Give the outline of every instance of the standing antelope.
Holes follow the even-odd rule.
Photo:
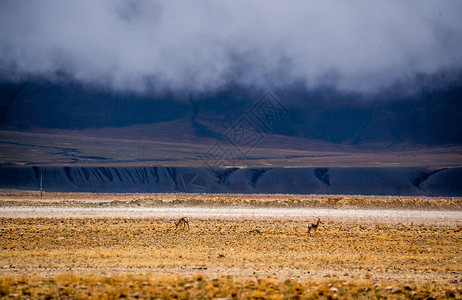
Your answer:
[[[189,224],[189,222],[187,218],[183,217],[181,218],[176,222],[175,223],[175,228],[178,229],[178,228],[181,229],[186,229],[186,225],[187,226],[189,230],[190,229]]]
[[[319,225],[319,224],[323,224],[323,222],[321,222],[319,217],[316,218],[318,219],[316,223],[309,224],[308,227],[308,235],[310,234],[311,230],[313,230],[315,234],[317,230],[317,229]]]

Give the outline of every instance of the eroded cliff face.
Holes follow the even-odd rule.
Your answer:
[[[0,172],[0,188],[31,189],[39,189],[41,173],[43,178],[43,190],[48,191],[77,192],[168,192],[203,193],[240,193],[325,194],[404,195],[451,196],[462,196],[462,168],[434,169],[404,167],[400,168],[261,168],[214,170],[203,168],[136,167],[1,167]]]

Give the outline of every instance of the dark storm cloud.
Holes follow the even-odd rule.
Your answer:
[[[237,1],[45,1],[5,1],[0,2],[0,71],[2,76],[19,80],[28,76],[39,76],[54,80],[63,74],[81,82],[107,86],[119,90],[143,91],[153,89],[173,89],[212,90],[231,82],[251,86],[281,86],[297,81],[311,87],[326,83],[340,88],[367,91],[410,79],[416,74],[431,74],[446,69],[462,68],[462,1]]]

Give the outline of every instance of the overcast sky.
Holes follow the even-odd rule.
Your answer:
[[[407,82],[417,73],[430,74],[446,70],[462,68],[462,1],[423,1],[388,0],[384,1],[251,1],[217,1],[117,1],[111,0],[33,1],[1,0],[0,5],[0,74],[3,78],[24,79],[31,75],[56,80],[63,74],[79,81],[121,90],[146,91],[167,89],[214,90],[232,82],[249,86],[268,87],[281,86],[299,81],[310,87],[327,84],[350,90],[373,91],[398,81]]]

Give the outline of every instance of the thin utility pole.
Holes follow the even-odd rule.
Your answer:
[[[43,174],[44,173],[40,172],[40,199],[42,199],[43,185]]]

